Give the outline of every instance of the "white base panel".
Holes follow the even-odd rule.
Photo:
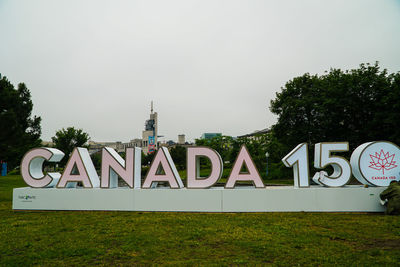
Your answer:
[[[13,193],[13,210],[110,210],[133,211],[172,211],[195,212],[297,212],[301,211],[312,212],[383,212],[384,208],[379,202],[379,194],[387,187],[377,187],[349,186],[338,188],[328,188],[317,186],[313,186],[309,188],[295,188],[291,186],[276,186],[263,189],[247,187],[232,189],[215,188],[207,189],[165,189],[161,188],[153,189],[133,189],[125,188],[103,189],[88,189],[80,188],[76,189],[36,188],[14,188]]]

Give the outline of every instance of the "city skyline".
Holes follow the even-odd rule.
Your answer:
[[[34,108],[32,114],[42,117],[42,139],[49,141],[57,130],[72,126],[83,129],[95,141],[127,141],[140,137],[150,110],[150,102],[154,99],[154,109],[159,115],[159,134],[165,136],[165,140],[176,140],[179,134],[184,134],[189,142],[207,132],[220,132],[225,135],[238,136],[269,127],[276,122],[276,117],[269,110],[269,103],[286,82],[305,73],[322,74],[332,68],[348,69],[357,68],[359,64],[380,62],[380,66],[391,72],[400,72],[400,36],[398,26],[400,22],[400,2],[395,0],[383,1],[338,1],[330,2],[310,1],[174,1],[115,1],[111,2],[101,1],[0,1],[0,27],[2,34],[0,45],[0,73],[16,85],[23,81],[31,91]]]

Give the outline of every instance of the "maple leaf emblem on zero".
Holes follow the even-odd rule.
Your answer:
[[[382,170],[383,173],[383,175],[385,170],[389,170],[394,168],[397,167],[396,162],[394,159],[395,154],[389,155],[389,152],[385,153],[382,148],[380,152],[381,153],[375,152],[375,155],[371,154],[370,155],[372,161],[369,163],[371,164],[369,167],[376,170]]]

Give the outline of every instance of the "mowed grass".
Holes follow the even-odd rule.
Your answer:
[[[20,266],[39,265],[43,266],[98,265],[233,265],[241,264],[252,265],[350,265],[354,266],[367,265],[381,265],[394,266],[400,264],[400,217],[386,216],[382,214],[338,213],[204,213],[142,212],[84,212],[70,211],[44,212],[12,211],[11,206],[12,188],[25,186],[20,176],[0,177],[0,265]]]

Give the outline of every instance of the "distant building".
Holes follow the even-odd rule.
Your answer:
[[[211,139],[215,137],[222,136],[222,134],[220,133],[203,133],[200,139]]]
[[[151,110],[150,117],[145,123],[145,128],[142,132],[142,139],[137,138],[133,139],[126,143],[118,142],[101,142],[89,141],[89,151],[91,154],[100,151],[104,147],[110,147],[114,149],[118,152],[124,152],[126,148],[140,147],[145,154],[152,153],[157,150],[159,146],[158,139],[158,116],[157,112],[153,112],[153,102],[151,102]]]
[[[194,145],[185,141],[185,134],[179,134],[177,143],[171,140],[163,143],[159,142],[158,138],[163,136],[158,135],[158,116],[157,112],[153,112],[153,102],[151,102],[151,109],[150,118],[145,121],[145,128],[142,132],[142,139],[137,138],[125,143],[119,142],[101,142],[89,141],[89,153],[92,154],[100,151],[104,147],[110,147],[114,149],[118,152],[124,152],[128,148],[132,148],[137,147],[141,148],[144,154],[152,153],[162,146],[170,148],[178,146],[183,146],[185,147]],[[206,133],[206,138],[211,138],[210,136],[221,136],[221,133]]]
[[[242,138],[257,139],[262,135],[267,133],[271,130],[269,128],[265,128],[265,129],[255,131],[251,133],[239,136],[236,137],[238,138]]]
[[[91,140],[88,142],[89,146],[89,153],[92,154],[101,151],[102,148],[105,147],[109,147],[114,149],[118,151],[122,149],[123,147],[122,141],[121,143],[120,141],[114,142],[99,142],[91,141]]]
[[[168,146],[173,146],[177,144],[172,140],[168,140],[165,144],[168,148]]]
[[[53,147],[55,144],[51,141],[42,141],[41,144],[42,146],[47,147]]]
[[[145,129],[142,133],[142,150],[145,154],[152,153],[156,151],[158,147],[158,116],[157,112],[153,112],[153,102],[151,102],[151,110],[150,119],[146,120],[145,125]]]
[[[180,134],[179,136],[178,134],[178,144],[181,145],[185,144],[185,135],[184,134]]]

